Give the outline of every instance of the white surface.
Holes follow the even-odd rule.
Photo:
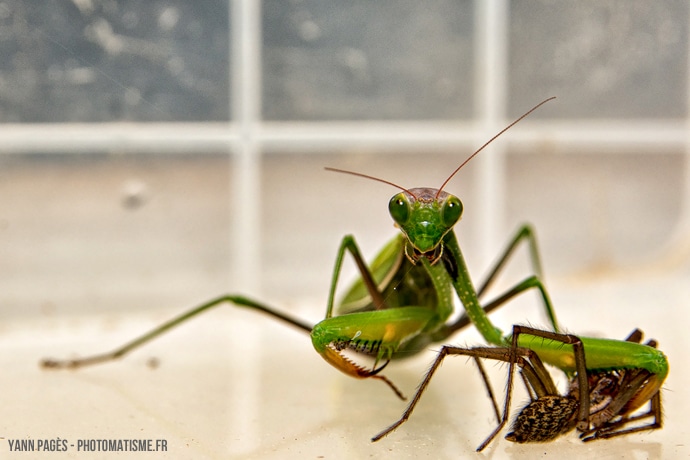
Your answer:
[[[469,456],[495,425],[474,365],[462,358],[447,361],[410,420],[389,437],[373,445],[368,439],[397,418],[404,407],[381,382],[352,380],[327,366],[313,350],[306,336],[256,314],[238,309],[222,308],[205,315],[120,361],[77,371],[43,371],[37,366],[40,357],[64,357],[108,350],[178,312],[152,312],[133,317],[109,316],[38,319],[3,324],[0,330],[1,367],[0,428],[2,458],[29,458],[25,453],[9,453],[7,439],[66,439],[76,445],[77,439],[166,439],[169,451],[165,453],[135,454],[144,458],[281,458],[463,458]],[[621,338],[637,325],[659,340],[671,363],[671,372],[663,390],[665,428],[653,432],[582,445],[573,433],[546,445],[515,445],[499,437],[483,454],[488,457],[534,458],[548,455],[562,458],[591,455],[601,458],[678,458],[690,455],[688,414],[688,348],[686,311],[690,290],[687,273],[604,276],[597,281],[559,280],[550,287],[563,324],[573,332]],[[410,395],[434,353],[428,352],[413,360],[388,367],[386,374]],[[126,458],[133,454],[77,452],[72,448],[66,453],[31,454],[31,458]],[[501,327],[528,320],[524,313],[508,306],[494,317]],[[468,345],[482,343],[473,331],[464,331],[449,342]],[[299,308],[308,319],[320,319],[323,307],[312,305]],[[156,369],[146,365],[151,356],[161,361]],[[500,375],[493,380],[499,390],[503,387]],[[488,365],[499,372],[503,367]]]

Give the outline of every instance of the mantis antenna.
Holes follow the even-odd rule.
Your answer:
[[[409,190],[405,188],[390,181],[372,176],[357,172],[345,170],[329,167],[325,167],[324,170],[352,175],[360,177],[387,184],[399,189],[409,194],[416,199],[418,198]]]
[[[553,96],[544,100],[526,112],[503,129],[486,142],[455,169],[442,184],[440,188],[437,191],[435,197],[437,200],[442,191],[451,179],[471,160],[479,153],[496,139],[504,133],[544,104],[556,98],[557,97]],[[387,184],[399,189],[409,194],[416,199],[418,198],[409,190],[399,185],[387,180],[361,173],[352,171],[329,167],[325,167],[324,170],[352,175]]]
[[[480,152],[497,138],[537,109],[546,103],[556,98],[555,95],[541,102],[522,115],[499,132],[486,142],[453,171],[449,176],[442,184],[440,188],[438,189],[436,197],[437,199],[441,192],[458,171],[462,168]]]

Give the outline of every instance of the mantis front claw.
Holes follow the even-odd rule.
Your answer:
[[[387,360],[384,364],[378,367],[374,367],[370,370],[356,363],[347,357],[333,344],[329,344],[323,351],[322,356],[327,362],[342,372],[350,376],[357,378],[374,378],[385,382],[402,401],[407,399],[400,390],[396,387],[394,383],[384,376],[379,374],[388,364],[391,360]]]

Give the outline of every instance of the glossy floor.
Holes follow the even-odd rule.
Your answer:
[[[54,318],[4,324],[0,327],[0,373],[1,441],[2,458],[26,458],[26,454],[9,451],[9,440],[61,439],[69,441],[67,453],[45,452],[45,458],[123,458],[121,453],[88,453],[77,451],[78,440],[125,439],[165,439],[168,451],[139,454],[144,458],[201,458],[246,459],[325,458],[467,458],[495,425],[474,364],[463,358],[446,361],[410,420],[386,439],[373,444],[368,439],[397,418],[404,407],[381,382],[353,380],[333,370],[314,352],[306,336],[253,313],[227,307],[208,314],[163,337],[120,361],[77,371],[44,371],[37,364],[44,356],[73,356],[108,350],[174,314],[172,310],[125,317],[117,316]],[[499,437],[484,453],[487,457],[533,458],[546,455],[566,458],[590,454],[602,458],[678,458],[690,454],[687,389],[690,383],[688,367],[687,309],[690,287],[684,269],[670,273],[610,274],[594,280],[557,280],[551,285],[562,323],[575,333],[622,338],[636,326],[658,340],[671,361],[671,372],[663,391],[664,429],[585,445],[572,433],[550,444],[516,445]],[[410,361],[390,366],[385,373],[410,395],[434,353],[430,351]],[[508,307],[494,317],[506,329],[514,322],[527,322],[524,313]],[[483,343],[472,329],[454,336],[450,343],[464,345]],[[319,319],[324,308],[305,304],[295,311],[306,318]],[[488,365],[500,392],[505,366]],[[517,404],[524,402],[524,394],[517,395]]]

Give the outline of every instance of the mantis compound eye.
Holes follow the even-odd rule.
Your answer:
[[[389,211],[392,217],[397,224],[401,225],[405,224],[408,220],[410,215],[410,211],[411,205],[407,196],[404,193],[400,193],[391,198],[389,205]]]
[[[450,227],[454,226],[456,222],[460,219],[463,211],[463,206],[461,201],[457,197],[453,196],[449,196],[444,202],[442,206],[442,219],[445,226]]]

